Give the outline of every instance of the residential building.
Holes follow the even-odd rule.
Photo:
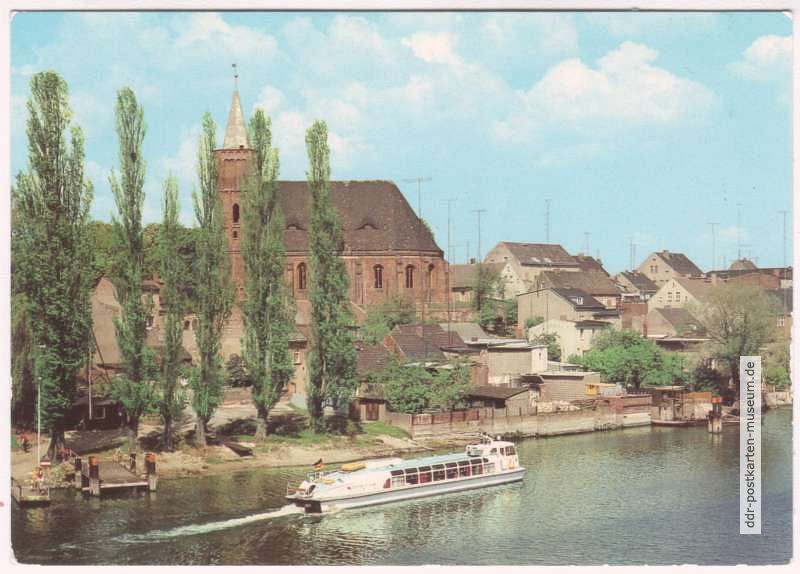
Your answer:
[[[681,277],[685,278],[700,277],[704,274],[684,253],[675,253],[665,250],[651,253],[641,264],[637,270],[659,286],[661,286],[671,279]]]
[[[646,335],[651,338],[684,338],[703,339],[707,337],[705,329],[698,319],[687,308],[655,308],[648,313],[646,319]]]
[[[628,303],[636,303],[648,301],[658,290],[659,286],[644,274],[638,271],[624,271],[613,276],[613,280],[620,290],[623,304]]]
[[[774,318],[775,316],[776,335],[780,338],[787,340],[791,338],[793,301],[792,288],[783,288],[781,289],[766,289],[764,292],[774,300],[775,311]]]
[[[488,252],[484,259],[485,263],[497,263],[510,262],[516,279],[509,287],[509,295],[518,295],[532,289],[539,274],[544,271],[567,270],[578,271],[580,267],[578,260],[566,252],[561,245],[553,244],[508,242],[504,241],[499,243]]]
[[[791,288],[792,284],[792,267],[758,268],[748,268],[717,270],[710,271],[706,274],[712,283],[726,283],[737,282],[741,284],[746,284],[757,285],[765,289]]]
[[[586,270],[570,271],[542,271],[535,281],[535,289],[559,288],[566,289],[575,289],[585,292],[599,302],[607,309],[619,309],[622,295],[620,290],[603,269],[590,268]]]
[[[684,307],[701,304],[707,296],[714,286],[708,279],[676,277],[662,284],[660,288],[653,297],[648,300],[648,312],[656,308]]]
[[[447,332],[437,324],[396,325],[384,338],[383,345],[401,361],[419,361],[425,364],[432,363],[443,363],[448,361],[448,356],[453,357],[458,355],[466,347],[457,333]]]
[[[391,353],[381,344],[373,345],[368,345],[361,343],[357,343],[357,355],[356,372],[358,380],[358,386],[351,407],[351,417],[359,420],[370,421],[384,420],[386,411],[386,402],[380,381],[371,380],[372,376],[377,375],[387,367],[392,359]]]
[[[610,328],[620,328],[619,321],[615,323],[601,320],[590,319],[570,321],[571,320],[552,319],[528,329],[528,336],[531,341],[538,335],[547,334],[555,334],[558,339],[562,359],[567,360],[572,356],[581,356],[592,347],[594,340],[598,334]]]
[[[478,272],[481,264],[471,263],[473,264],[449,264],[451,298],[452,304],[472,304],[474,291],[478,278]],[[490,296],[497,299],[503,299],[515,296],[517,285],[520,281],[510,263],[505,262],[487,263],[482,264],[489,272],[497,275],[500,279],[500,284],[495,292],[491,293]]]
[[[732,262],[728,269],[733,270],[756,270],[758,267],[754,262],[747,258],[741,258]]]
[[[598,320],[607,322],[610,326],[619,327],[619,311],[615,309],[610,309],[583,290],[574,288],[552,287],[539,289],[522,294],[518,296],[518,320],[520,325],[525,325],[529,319],[576,321]]]

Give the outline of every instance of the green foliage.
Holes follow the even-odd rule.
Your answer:
[[[321,430],[323,408],[326,403],[339,405],[350,399],[356,387],[355,368],[356,356],[352,328],[354,322],[351,313],[349,299],[349,281],[344,262],[340,256],[344,246],[340,221],[330,202],[330,167],[327,128],[324,122],[316,121],[306,133],[306,144],[309,160],[307,178],[312,198],[310,240],[310,295],[312,322],[312,336],[309,366],[308,404],[313,428],[317,432]]]
[[[35,416],[35,408],[36,386],[34,371],[35,366],[34,361],[33,332],[29,320],[26,297],[23,293],[18,293],[11,296],[11,347],[12,405],[13,413],[12,424],[28,426],[33,425]]]
[[[530,338],[530,342],[535,345],[546,345],[547,347],[548,360],[557,362],[561,360],[561,348],[558,335],[555,333],[541,333]]]
[[[207,424],[222,399],[223,382],[219,355],[223,327],[231,313],[234,293],[231,278],[222,211],[217,192],[218,169],[214,151],[216,143],[216,127],[210,115],[205,113],[198,155],[198,172],[201,188],[193,193],[194,212],[198,227],[195,250],[193,308],[197,316],[198,323],[196,338],[199,355],[199,364],[190,375],[190,387],[192,391],[192,405],[197,415],[196,437],[199,443],[205,445],[205,432]]]
[[[397,324],[412,324],[416,319],[416,309],[413,302],[407,297],[395,294],[377,303],[368,307],[365,321],[361,333],[364,340],[370,344],[378,344]]]
[[[781,339],[769,345],[764,354],[764,362],[763,381],[781,388],[789,387],[791,383],[789,372],[790,372],[790,344],[788,340]]]
[[[478,263],[472,287],[472,304],[474,309],[479,312],[486,306],[489,300],[498,298],[502,298],[502,294],[504,290],[503,281],[501,275],[492,267],[482,263]]]
[[[226,376],[225,381],[228,386],[235,387],[246,387],[252,385],[252,381],[248,373],[243,360],[238,354],[231,354],[225,366]]]
[[[396,412],[417,413],[434,408],[444,411],[448,411],[466,406],[464,395],[470,387],[470,373],[468,364],[464,362],[455,362],[450,369],[443,369],[433,372],[419,365],[392,361],[383,372],[372,377],[373,381],[382,383],[384,396],[387,401],[389,409]]]
[[[533,317],[529,317],[525,323],[525,327],[526,333],[530,329],[544,322],[544,317],[538,316]]]
[[[114,243],[120,254],[117,273],[113,279],[117,298],[122,308],[120,316],[114,318],[116,337],[123,363],[123,372],[112,380],[111,396],[121,403],[130,435],[130,448],[134,450],[140,416],[156,408],[155,388],[151,384],[156,372],[154,352],[146,345],[148,317],[152,315],[153,301],[144,297],[142,289],[144,249],[142,225],[142,212],[144,201],[145,162],[142,153],[142,143],[146,130],[142,108],[138,103],[132,90],[125,88],[118,92],[116,111],[117,131],[119,142],[120,180],[112,169],[110,184],[115,200],[118,213],[112,220]]]
[[[581,365],[590,370],[599,372],[605,382],[620,383],[638,390],[643,385],[667,385],[684,380],[682,359],[676,354],[663,351],[652,341],[648,340],[638,333],[633,331],[606,330],[596,336],[592,348],[582,356],[572,356],[568,361]]]
[[[164,344],[162,352],[158,409],[164,423],[163,441],[166,450],[172,450],[173,446],[172,430],[174,421],[179,419],[186,402],[186,398],[179,384],[183,354],[183,344],[182,323],[187,307],[186,295],[181,286],[184,277],[188,275],[189,268],[179,255],[181,230],[178,220],[179,207],[177,182],[171,175],[164,183],[162,208],[163,220],[159,230],[158,249],[160,268],[160,275],[163,285],[161,296],[162,305],[166,304],[166,314],[164,322]]]
[[[294,302],[284,280],[285,250],[283,240],[284,220],[277,198],[277,179],[279,171],[278,150],[271,147],[271,121],[258,108],[251,120],[249,130],[253,151],[253,160],[245,185],[243,217],[242,254],[245,267],[245,300],[243,304],[245,331],[242,348],[244,359],[252,386],[252,397],[257,410],[259,425],[255,440],[260,441],[266,437],[268,413],[277,402],[293,376],[294,366],[290,350],[290,339],[294,329]]]
[[[711,367],[711,361],[706,357],[700,357],[691,368],[688,375],[688,381],[694,391],[712,391],[721,395],[727,383],[727,379],[721,375],[719,371]]]
[[[84,139],[80,128],[72,126],[67,86],[64,80],[53,72],[42,72],[32,76],[27,123],[29,171],[18,173],[12,192],[12,211],[17,215],[11,237],[14,292],[26,294],[23,306],[31,331],[31,338],[36,351],[35,374],[41,394],[42,425],[52,436],[48,455],[55,460],[62,445],[65,418],[72,404],[76,389],[76,372],[87,362],[90,347],[92,270],[93,261],[89,231],[89,211],[92,199],[92,185],[84,176]],[[70,128],[69,145],[63,133]]]
[[[759,286],[726,283],[714,287],[708,295],[703,305],[692,310],[705,328],[711,340],[710,352],[711,356],[726,364],[735,383],[735,388],[739,389],[739,356],[758,355],[763,347],[773,340],[775,334],[774,317],[777,311],[775,303]]]

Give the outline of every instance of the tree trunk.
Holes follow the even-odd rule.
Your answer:
[[[174,449],[172,433],[173,434],[172,416],[164,416],[163,440],[164,450],[170,452]]]
[[[323,414],[324,412],[321,398],[315,397],[310,400],[310,407],[309,412],[311,420],[311,426],[312,430],[315,434],[319,434],[323,432]]]
[[[134,418],[129,418],[127,426],[128,452],[131,453],[135,453],[138,448],[138,435],[139,421],[138,417]]]
[[[65,447],[65,437],[63,428],[55,428],[51,430],[51,436],[49,445],[45,456],[53,463],[61,462],[62,458],[62,452]]]
[[[197,417],[195,439],[196,445],[205,449],[207,440],[206,435],[206,423],[201,417]]]
[[[267,423],[269,410],[262,407],[257,407],[256,430],[254,438],[254,442],[259,443],[265,442],[269,433]]]

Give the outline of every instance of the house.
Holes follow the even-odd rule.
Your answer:
[[[448,361],[445,351],[452,357],[456,356],[465,348],[464,343],[457,333],[444,331],[438,324],[396,325],[384,338],[383,345],[400,360],[428,363],[443,363]]]
[[[616,394],[616,385],[603,384],[599,373],[593,372],[557,370],[540,373],[536,376],[539,384],[541,402],[555,402],[560,401],[567,402],[590,399],[609,393],[606,389],[613,388]]]
[[[682,307],[674,308],[657,308],[650,311],[646,318],[646,335],[651,338],[686,338],[707,340],[707,335],[705,329],[698,319],[688,310]]]
[[[728,269],[733,270],[756,270],[758,267],[754,262],[747,258],[741,258],[732,262]]]
[[[518,296],[518,320],[521,325],[525,325],[530,319],[573,321],[599,320],[607,322],[609,326],[619,327],[619,311],[615,309],[610,309],[595,298],[584,291],[576,288],[550,287],[531,291]]]
[[[662,284],[662,285],[655,295],[648,300],[648,312],[657,308],[682,307],[701,304],[713,289],[714,285],[708,279],[694,278],[676,277]]]
[[[595,320],[591,319],[574,321],[555,319],[551,319],[529,329],[528,333],[530,341],[542,334],[556,334],[561,353],[561,357],[566,360],[572,356],[580,356],[590,350],[597,335],[610,328],[617,327],[606,321]]]
[[[488,294],[493,298],[506,299],[508,285],[514,286],[518,280],[511,264],[507,262],[500,263],[466,264],[453,264],[449,265],[450,273],[451,302],[455,304],[472,304],[474,290],[478,279],[478,271],[482,264],[491,273],[496,274],[501,280],[501,284],[496,292]]]
[[[780,338],[787,340],[791,338],[793,301],[792,288],[784,288],[780,289],[766,289],[765,293],[773,299],[775,310],[775,317],[776,335]]]
[[[465,395],[470,407],[504,409],[508,409],[512,411],[521,409],[525,411],[534,404],[538,395],[538,391],[529,387],[508,387],[486,386],[477,386],[469,389]]]
[[[573,256],[577,262],[580,270],[585,271],[597,271],[609,276],[609,273],[604,268],[600,260],[590,256],[580,253]]]
[[[361,343],[357,343],[357,356],[356,371],[358,382],[358,386],[351,405],[351,417],[358,420],[371,421],[384,420],[386,411],[386,401],[383,394],[381,382],[370,380],[372,376],[377,375],[387,367],[392,359],[391,353],[382,345],[368,345]]]
[[[746,268],[738,269],[716,270],[710,271],[706,274],[713,284],[722,283],[736,283],[756,285],[766,289],[790,288],[792,285],[792,267],[764,268]]]
[[[641,272],[637,271],[624,271],[613,276],[613,280],[620,290],[623,304],[629,303],[647,302],[658,290],[658,285]]]
[[[601,303],[607,309],[618,309],[621,301],[621,291],[604,270],[591,268],[586,270],[572,271],[542,271],[535,281],[535,288],[540,289],[552,288],[575,289],[583,291]]]
[[[666,250],[656,252],[652,252],[640,265],[637,270],[648,278],[660,287],[671,279],[680,277],[684,278],[701,277],[703,273],[684,253],[673,253]]]
[[[512,295],[518,295],[532,289],[536,278],[542,271],[570,270],[576,271],[581,269],[578,260],[567,253],[561,245],[555,244],[526,243],[510,242],[504,241],[499,243],[488,252],[484,259],[485,263],[500,263],[507,262],[511,264],[515,278],[513,282],[507,286],[507,294]]]

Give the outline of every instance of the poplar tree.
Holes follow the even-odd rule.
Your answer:
[[[12,235],[15,292],[24,294],[24,311],[28,316],[34,355],[34,376],[41,402],[39,416],[43,428],[51,436],[47,455],[52,460],[60,460],[63,447],[66,418],[75,398],[77,370],[86,365],[90,347],[92,270],[93,261],[89,231],[89,211],[93,194],[91,182],[84,177],[84,140],[81,128],[71,123],[67,83],[53,71],[34,74],[31,83],[31,97],[27,102],[28,114],[27,128],[29,165],[27,172],[20,172],[12,189],[12,202],[18,216]],[[66,129],[70,132],[68,144],[65,134]]]
[[[218,166],[213,152],[216,142],[216,127],[210,115],[206,112],[203,122],[203,133],[200,139],[198,158],[199,193],[195,189],[193,196],[195,217],[198,224],[194,271],[195,278],[193,307],[197,315],[198,327],[196,333],[196,340],[199,353],[199,365],[191,372],[190,387],[192,391],[192,405],[197,417],[196,426],[196,440],[201,445],[205,446],[207,425],[222,399],[223,379],[219,354],[223,327],[231,313],[234,292],[232,286],[222,210],[217,191]]]
[[[173,423],[180,418],[185,401],[179,382],[182,354],[182,325],[186,307],[186,299],[181,287],[186,275],[186,269],[180,254],[181,241],[180,236],[181,229],[178,220],[178,187],[176,179],[171,176],[165,180],[162,205],[163,219],[159,235],[160,276],[163,282],[162,302],[166,304],[166,313],[164,327],[164,342],[161,360],[159,410],[163,423],[163,443],[165,450],[170,451],[174,449],[173,436]]]
[[[308,405],[313,431],[319,434],[323,429],[323,409],[325,405],[340,406],[351,398],[356,386],[355,373],[356,354],[353,337],[353,321],[349,301],[349,281],[344,261],[340,257],[344,245],[340,220],[330,201],[330,162],[326,123],[317,120],[306,132],[306,144],[309,160],[307,178],[312,199],[310,237],[310,293],[312,328],[312,340],[309,371]]]
[[[245,331],[242,347],[244,361],[252,387],[252,398],[257,410],[257,426],[255,442],[266,440],[268,415],[291,379],[294,369],[289,347],[290,338],[294,328],[294,306],[284,280],[285,250],[283,239],[284,220],[277,198],[277,180],[279,168],[278,150],[271,147],[271,122],[259,108],[250,122],[249,134],[253,152],[252,161],[245,185],[243,219],[242,254],[245,267],[245,300],[243,304]]]
[[[148,318],[152,315],[153,305],[149,297],[145,298],[142,289],[144,258],[142,215],[146,166],[141,150],[146,128],[142,110],[131,88],[123,88],[118,92],[116,108],[116,127],[119,143],[120,177],[112,170],[109,180],[118,213],[112,220],[113,234],[116,248],[120,254],[119,267],[113,281],[117,299],[122,308],[120,316],[113,318],[118,346],[123,363],[122,373],[112,379],[111,396],[121,403],[128,434],[129,452],[136,452],[140,418],[155,406],[155,396],[152,382],[156,373],[154,353],[146,344]]]

